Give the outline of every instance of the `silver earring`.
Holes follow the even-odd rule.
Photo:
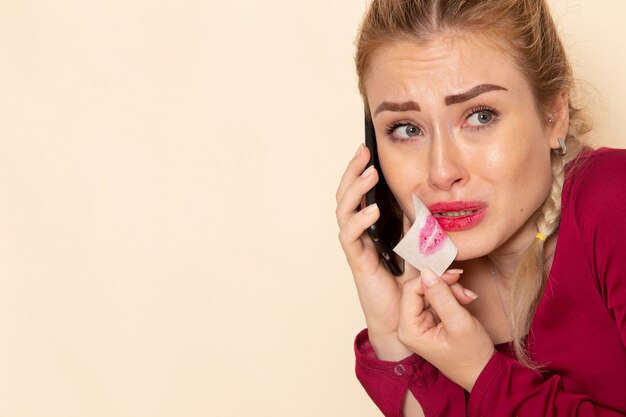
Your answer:
[[[565,139],[563,138],[559,138],[558,141],[560,145],[561,151],[561,155],[565,155],[567,151],[567,147],[565,143]]]
[[[548,119],[548,123],[551,124],[552,124],[553,120],[551,116],[549,116]]]

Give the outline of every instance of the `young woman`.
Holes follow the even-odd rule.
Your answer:
[[[459,250],[451,269],[439,277],[427,269],[419,272],[406,263],[403,276],[394,278],[384,267],[366,229],[379,218],[378,206],[360,207],[364,194],[379,181],[376,167],[365,170],[370,151],[361,145],[344,173],[337,191],[337,218],[340,229],[339,238],[352,271],[367,326],[355,339],[357,377],[380,409],[389,416],[626,416],[626,151],[605,148],[593,150],[583,145],[589,129],[581,111],[572,103],[573,73],[544,0],[374,0],[364,19],[357,42],[356,62],[361,94],[376,131],[380,167],[402,211],[405,232],[415,220],[412,196],[414,192],[427,206]]]

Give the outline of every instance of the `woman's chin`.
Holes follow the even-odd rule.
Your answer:
[[[459,252],[455,258],[454,260],[459,262],[466,261],[478,258],[485,255],[464,254],[460,252]]]
[[[489,253],[486,248],[476,247],[476,245],[471,245],[467,243],[457,243],[453,241],[458,251],[454,261],[465,261],[480,258],[488,254]]]

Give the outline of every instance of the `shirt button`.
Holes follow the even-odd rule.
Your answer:
[[[399,376],[403,375],[405,372],[406,371],[404,366],[401,364],[399,364],[394,367],[394,373]]]

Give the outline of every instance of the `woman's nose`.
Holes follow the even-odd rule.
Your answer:
[[[450,192],[453,186],[457,186],[466,182],[468,178],[468,173],[467,168],[460,150],[454,143],[453,137],[439,136],[433,139],[429,157],[429,162],[428,185],[432,188]]]

